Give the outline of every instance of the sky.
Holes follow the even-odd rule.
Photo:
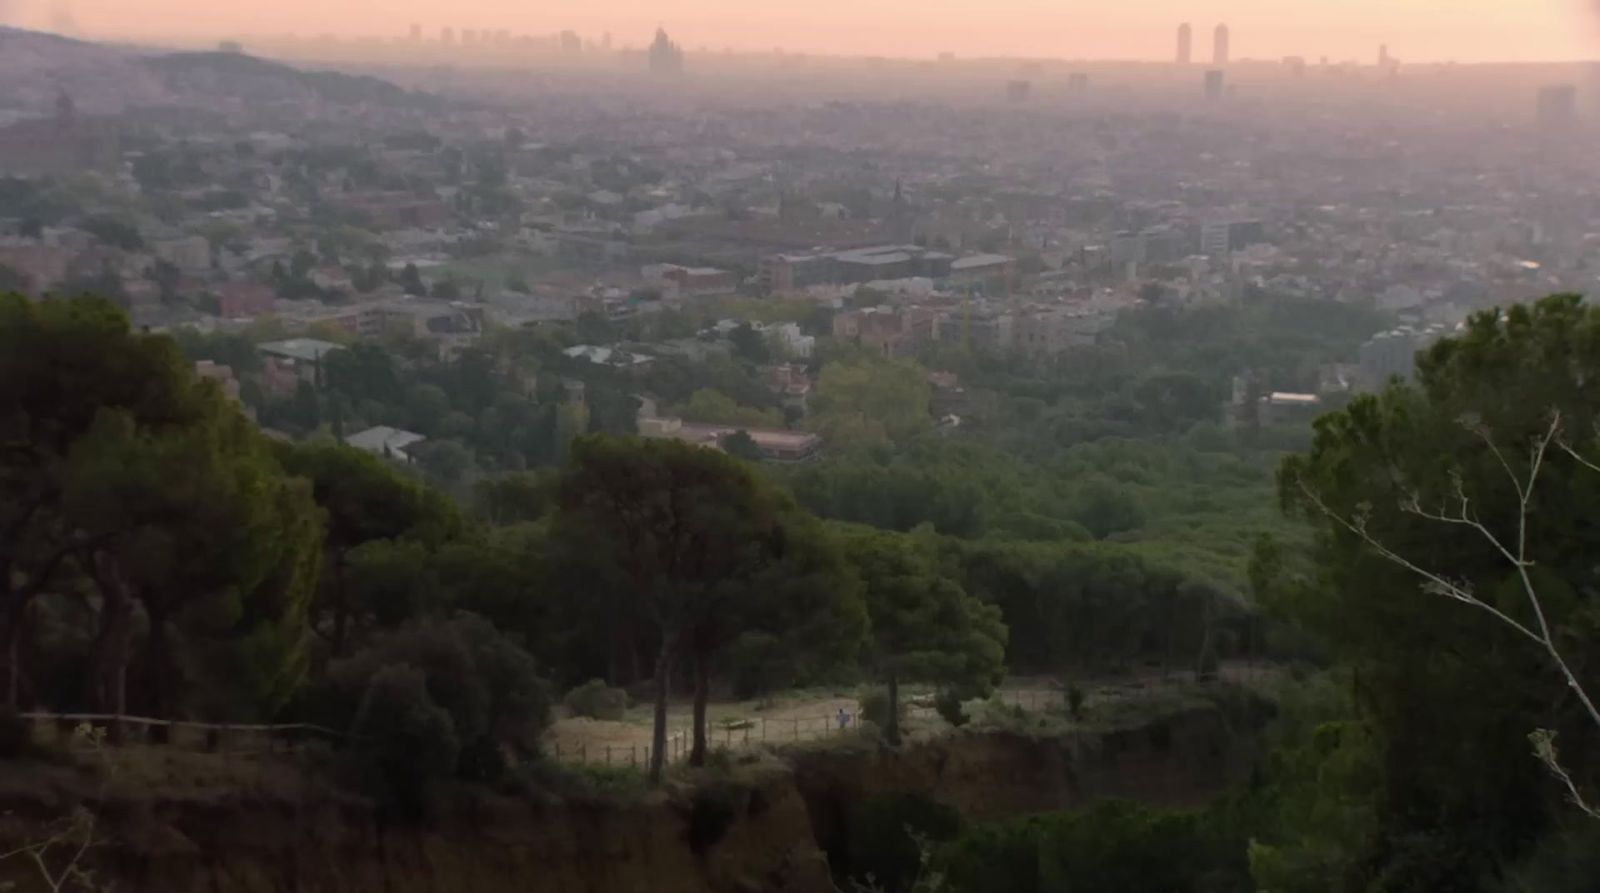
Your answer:
[[[149,0],[0,0],[0,19],[25,26],[50,27],[64,5],[83,34],[94,37],[213,39],[258,34],[281,34],[395,37],[417,22],[431,35],[444,26],[544,34],[568,28],[592,38],[609,31],[618,45],[644,45],[658,24],[691,51],[701,47],[918,57],[949,51],[960,57],[993,56],[1112,59],[1166,59],[1172,56],[1178,22],[1194,23],[1196,59],[1208,58],[1212,28],[1219,21],[1230,25],[1234,58],[1280,58],[1287,55],[1370,61],[1384,42],[1394,57],[1415,61],[1499,61],[1600,59],[1600,0],[650,0]]]

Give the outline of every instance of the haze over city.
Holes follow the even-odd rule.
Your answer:
[[[1288,55],[1366,59],[1380,42],[1389,43],[1397,57],[1413,61],[1544,61],[1594,58],[1600,39],[1600,21],[1590,0],[1316,0],[1289,5],[1275,0],[1137,0],[1113,5],[1083,0],[877,0],[868,4],[831,0],[748,3],[737,0],[664,0],[646,5],[630,0],[600,0],[579,4],[529,4],[504,0],[349,0],[333,3],[293,0],[270,4],[237,4],[203,0],[8,0],[0,3],[0,23],[46,29],[71,27],[98,39],[210,40],[226,36],[275,34],[326,35],[344,38],[398,38],[415,22],[432,34],[441,28],[502,29],[538,34],[570,29],[586,34],[612,33],[619,45],[644,46],[659,23],[680,36],[686,47],[760,52],[780,47],[788,51],[920,57],[949,51],[959,56],[997,56],[1144,59],[1166,58],[1173,24],[1187,19],[1203,30],[1223,20],[1233,28],[1236,58],[1276,58]]]
[[[1600,0],[0,0],[0,891],[84,893],[1597,893],[1600,882],[1600,288]]]

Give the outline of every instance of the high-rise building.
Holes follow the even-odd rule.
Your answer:
[[[1387,44],[1380,44],[1378,51],[1378,58],[1377,65],[1381,68],[1388,68],[1390,65],[1390,58]]]
[[[1176,62],[1180,65],[1188,65],[1192,59],[1192,26],[1186,22],[1180,25],[1177,32],[1177,41]]]
[[[1068,77],[1068,92],[1073,93],[1082,93],[1087,92],[1089,85],[1089,75],[1084,72],[1071,72]]]
[[[1213,65],[1224,66],[1229,63],[1230,55],[1230,32],[1227,24],[1218,24],[1214,32]]]
[[[1577,110],[1577,91],[1575,86],[1568,84],[1557,84],[1540,88],[1537,95],[1537,117],[1541,126],[1548,129],[1564,129],[1575,123]]]
[[[1219,69],[1207,70],[1204,76],[1204,92],[1207,100],[1214,102],[1222,98],[1224,90],[1224,72]]]
[[[1359,351],[1357,384],[1360,388],[1370,391],[1381,391],[1393,377],[1410,381],[1415,369],[1415,360],[1418,353],[1429,348],[1441,338],[1450,334],[1450,329],[1442,324],[1432,324],[1421,328],[1403,326],[1379,333],[1362,345]]]
[[[681,72],[683,68],[683,51],[679,45],[670,40],[664,29],[658,29],[654,41],[647,52],[651,71],[660,74],[668,74]]]
[[[449,27],[442,27],[440,33],[440,42],[446,45],[452,45],[455,41],[455,33],[453,28]]]
[[[1012,80],[1006,84],[1006,96],[1009,101],[1015,103],[1026,103],[1031,95],[1032,86],[1030,81],[1024,80]]]

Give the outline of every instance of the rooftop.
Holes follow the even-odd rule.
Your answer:
[[[305,362],[317,362],[328,353],[342,349],[342,346],[334,343],[311,338],[294,338],[281,341],[268,342],[257,345],[257,350],[269,354]]]
[[[377,455],[407,458],[405,449],[426,440],[425,436],[412,432],[387,426],[376,426],[346,438],[346,445]]]

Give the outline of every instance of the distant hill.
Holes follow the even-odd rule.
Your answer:
[[[316,98],[326,103],[339,104],[427,105],[437,101],[435,97],[410,91],[378,78],[323,70],[303,70],[280,63],[238,53],[205,52],[169,54],[141,59],[143,66],[156,73],[167,87],[179,95],[208,94],[265,101]]]
[[[48,113],[60,93],[70,93],[80,109],[93,114],[117,113],[133,107],[176,106],[223,108],[246,102],[318,101],[330,105],[373,104],[423,106],[438,102],[435,97],[406,90],[381,79],[329,71],[309,71],[243,54],[218,52],[176,53],[76,40],[43,33],[0,26],[0,114]]]

